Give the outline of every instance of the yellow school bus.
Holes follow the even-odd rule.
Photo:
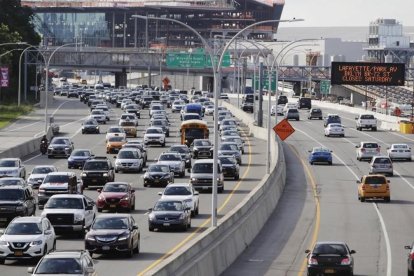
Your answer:
[[[209,131],[208,126],[206,122],[202,120],[198,120],[194,119],[195,120],[189,120],[182,122],[180,130],[181,136],[181,144],[186,144],[188,147],[192,143],[194,139],[208,139],[209,137]]]

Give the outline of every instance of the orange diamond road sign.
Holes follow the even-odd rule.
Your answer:
[[[292,134],[293,134],[295,130],[292,126],[288,121],[287,119],[283,119],[283,120],[273,127],[273,129],[278,136],[283,141]]]

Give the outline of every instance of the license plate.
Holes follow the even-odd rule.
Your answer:
[[[96,179],[92,179],[92,182],[97,182],[97,180]]]
[[[17,256],[22,256],[23,254],[24,253],[20,250],[18,250],[14,252],[14,255]]]
[[[163,226],[170,226],[170,223],[163,223]]]
[[[324,273],[331,274],[335,273],[335,270],[333,269],[326,269],[325,268]]]
[[[108,251],[106,250],[110,250],[110,247],[108,246],[103,246],[102,249],[103,250]]]
[[[111,203],[110,208],[116,208],[116,205],[112,205]]]

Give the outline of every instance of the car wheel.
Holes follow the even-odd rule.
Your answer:
[[[144,183],[143,186],[146,187],[149,185]]]
[[[56,239],[55,239],[53,244],[52,251],[55,251],[56,249]]]
[[[149,226],[149,231],[152,232],[154,231],[154,226],[150,225]]]
[[[360,197],[360,201],[363,202],[365,202],[365,197]]]
[[[127,258],[132,258],[134,254],[133,242],[131,240],[131,244],[129,249],[126,253]]]
[[[392,201],[390,199],[390,197],[386,197],[385,196],[384,201],[388,203],[388,202]]]
[[[195,215],[198,215],[199,213],[199,206],[198,203],[195,211]]]
[[[332,161],[329,161],[328,164],[331,165],[332,165]]]
[[[50,155],[48,155],[48,158],[51,159],[53,157]]]
[[[5,259],[1,258],[0,259],[0,264],[4,264],[5,263]]]
[[[160,145],[163,147],[165,147],[165,142]]]
[[[116,169],[115,168],[115,173],[118,173],[120,171]]]
[[[407,275],[410,276],[414,276],[414,271],[407,270]]]
[[[97,208],[97,210],[99,213],[103,211],[103,209],[101,208]]]
[[[234,176],[234,180],[239,180],[239,174],[237,174]]]
[[[219,193],[223,193],[224,189],[224,187],[222,187],[218,189],[218,191]]]
[[[134,253],[137,254],[139,254],[140,250],[140,240],[138,240],[136,248],[134,249]]]
[[[43,256],[44,256],[48,253],[47,249],[47,245],[45,245],[43,249]]]
[[[372,131],[377,131],[377,127],[373,127],[375,128],[372,128]]]
[[[311,161],[308,163],[311,165],[313,165],[313,162]]]

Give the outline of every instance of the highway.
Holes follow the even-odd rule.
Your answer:
[[[154,204],[159,197],[158,193],[163,188],[143,188],[141,174],[129,174],[117,173],[115,181],[129,181],[136,190],[136,210],[133,214],[141,232],[141,253],[130,259],[120,256],[110,256],[94,255],[98,275],[132,275],[143,274],[161,259],[165,258],[210,226],[211,200],[211,193],[200,193],[200,215],[192,219],[192,229],[187,232],[148,232],[147,212]],[[266,149],[265,142],[251,137],[246,137],[246,152],[243,156],[243,163],[240,174],[240,181],[225,180],[225,192],[218,195],[218,215],[219,219],[241,201],[261,179],[265,172],[265,163],[264,156]],[[77,99],[71,99],[65,104],[65,108],[55,113],[55,120],[59,125],[64,126],[62,136],[69,136],[73,139],[75,148],[90,148],[96,156],[106,155],[105,144],[105,132],[109,125],[118,123],[117,119],[121,113],[121,109],[113,108],[112,120],[107,125],[101,125],[101,134],[81,134],[81,120],[89,114],[89,108]],[[167,140],[166,148],[161,148],[157,146],[149,147],[148,154],[148,163],[153,162],[161,152],[167,149],[171,145],[179,142],[178,127],[181,122],[178,114],[172,114],[171,136]],[[47,164],[52,164],[58,167],[59,171],[68,171],[66,159],[49,159],[45,156],[34,154],[25,160],[26,169],[29,173],[34,165]],[[8,261],[1,267],[2,275],[25,275],[28,266],[35,266],[36,262],[22,261]],[[84,249],[83,240],[69,236],[59,236],[57,242],[57,249]],[[145,129],[149,122],[148,108],[141,111],[141,117],[138,128],[138,138],[142,138]],[[95,189],[90,189],[83,193],[96,200],[98,194]],[[183,179],[175,177],[175,183],[189,181],[189,173]],[[206,118],[211,128],[213,123],[211,117]],[[68,99],[62,97],[57,97],[62,103]],[[80,175],[81,170],[70,170]],[[39,209],[35,214],[40,215]],[[112,159],[114,155],[107,155]]]
[[[406,261],[408,252],[403,247],[412,243],[413,239],[414,215],[412,211],[414,191],[414,179],[413,164],[409,162],[394,162],[394,177],[390,177],[391,202],[369,201],[362,203],[358,201],[356,180],[368,173],[369,163],[356,161],[355,145],[361,141],[375,141],[381,145],[381,153],[386,155],[386,147],[393,143],[406,143],[413,147],[414,137],[409,135],[385,131],[356,131],[354,114],[323,109],[324,114],[337,112],[342,118],[342,122],[345,127],[345,138],[333,137],[325,137],[323,133],[323,122],[318,120],[307,121],[305,110],[301,111],[301,122],[290,121],[297,131],[284,142],[285,155],[287,162],[287,180],[284,193],[275,212],[256,239],[250,246],[223,275],[267,275],[306,275],[305,249],[310,248],[315,241],[344,241],[357,252],[354,256],[355,260],[355,275],[406,275],[407,266]],[[307,161],[308,151],[315,146],[325,146],[333,150],[334,166],[320,165],[310,166]]]

